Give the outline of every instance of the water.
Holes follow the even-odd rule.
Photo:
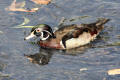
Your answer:
[[[59,0],[52,0],[52,3],[48,5],[37,5],[27,0],[26,2],[27,2],[26,8],[36,7],[41,7],[37,12],[33,13],[18,12],[6,11],[5,8],[9,6],[11,4],[12,0],[0,0],[0,54],[0,79],[3,80],[119,80],[120,76],[119,75],[113,76],[107,75],[107,71],[111,69],[120,68],[120,51],[119,53],[120,46],[118,45],[111,45],[111,44],[119,42],[119,38],[118,35],[120,35],[120,22],[119,24],[120,18],[119,20],[120,14],[120,1],[118,0],[63,0],[65,1]],[[29,43],[29,41],[24,41],[24,37],[28,34],[25,35],[24,33],[29,33],[30,29],[19,29],[11,28],[22,23],[23,21],[23,17],[29,18],[31,22],[26,25],[34,25],[42,23],[50,24],[53,28],[59,24],[59,23],[63,16],[64,18],[68,20],[63,23],[66,24],[71,24],[76,23],[74,24],[88,23],[92,22],[96,20],[100,17],[110,18],[112,20],[111,21],[107,23],[105,28],[98,38],[93,42],[92,43],[81,48],[66,51],[50,50],[41,49],[36,45]],[[30,55],[34,57],[33,63],[28,60],[24,55],[30,56]],[[90,16],[82,19],[76,19],[81,16]],[[40,56],[40,59],[33,56],[36,56],[34,55]],[[71,19],[75,19],[74,21],[68,21]],[[82,71],[81,70],[81,69],[87,69]],[[39,61],[42,60],[41,62]]]

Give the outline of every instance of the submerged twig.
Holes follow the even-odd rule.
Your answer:
[[[30,20],[28,18],[24,17],[24,22],[23,22],[20,24],[12,28],[33,28],[35,26],[24,26],[30,22]]]

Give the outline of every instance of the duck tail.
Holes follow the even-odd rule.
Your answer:
[[[98,27],[103,25],[109,21],[111,20],[109,19],[103,18],[99,18],[97,22],[96,21],[96,26],[98,26]]]

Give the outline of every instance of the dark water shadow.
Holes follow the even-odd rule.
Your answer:
[[[53,54],[51,50],[51,49],[44,48],[40,48],[39,53],[31,54],[28,55],[24,54],[25,57],[31,62],[35,64],[44,65],[48,64]]]
[[[78,54],[82,54],[86,51],[84,50],[88,50],[86,49],[91,47],[91,45],[90,44],[76,48],[68,50],[58,50],[49,48],[45,48],[41,47],[40,46],[39,53],[31,54],[27,55],[29,54],[24,54],[25,57],[31,62],[35,64],[44,65],[48,64],[50,61],[50,60],[54,54],[68,55],[75,56],[80,55]]]

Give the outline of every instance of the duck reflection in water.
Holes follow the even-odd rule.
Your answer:
[[[40,48],[40,49],[39,53],[31,54],[28,55],[24,54],[25,57],[31,62],[35,64],[44,65],[49,63],[50,59],[53,54],[51,51],[51,49],[44,48]]]
[[[83,46],[81,47],[68,50],[58,50],[47,48],[45,48],[41,47],[39,51],[39,53],[31,54],[28,55],[24,54],[25,57],[31,62],[35,64],[44,65],[48,64],[51,58],[54,53],[64,55],[73,55],[74,56],[79,54],[83,54],[85,52],[86,48],[90,48],[91,45],[85,45],[87,46]]]

